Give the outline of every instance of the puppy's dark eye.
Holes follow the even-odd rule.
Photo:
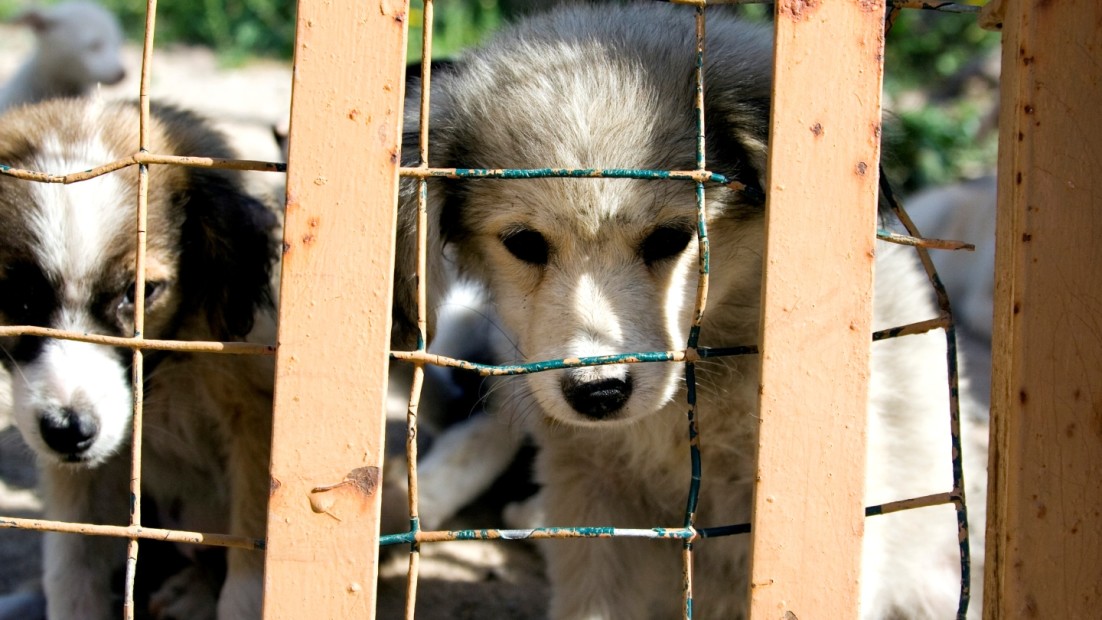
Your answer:
[[[58,302],[54,288],[38,267],[30,264],[18,264],[7,267],[0,279],[0,310],[12,323],[19,324],[46,325],[50,315],[57,308]]]
[[[547,264],[550,250],[549,245],[543,235],[530,229],[522,229],[501,234],[501,240],[507,250],[520,260],[533,265],[542,266]]]
[[[681,227],[667,227],[658,228],[645,238],[640,249],[641,256],[647,265],[652,265],[656,263],[676,256],[684,251],[693,237],[692,231]]]
[[[164,288],[164,283],[159,281],[145,281],[144,294],[146,304],[148,304],[157,298]],[[126,305],[133,305],[135,301],[135,284],[131,283],[128,287],[124,295],[123,303]]]

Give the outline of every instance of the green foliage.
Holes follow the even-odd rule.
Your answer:
[[[885,63],[885,84],[889,92],[908,88],[927,87],[939,80],[951,77],[977,56],[998,46],[999,35],[979,28],[974,15],[945,13],[904,9],[896,20],[888,36]]]
[[[206,45],[218,50],[224,61],[233,63],[250,56],[267,56],[290,59],[293,51],[295,2],[286,0],[191,0],[178,2],[163,2],[158,4],[156,20],[156,43],[189,43]],[[100,0],[119,16],[127,33],[132,39],[141,40],[144,32],[146,7],[146,0]]]
[[[978,175],[992,169],[996,160],[997,136],[993,129],[993,110],[997,96],[993,84],[983,84],[982,71],[976,71],[986,56],[998,51],[999,35],[979,29],[974,16],[923,11],[903,11],[893,26],[886,44],[885,69],[885,89],[892,114],[888,120],[889,155],[886,161],[889,176],[904,192]],[[969,88],[968,73],[977,73],[978,87]]]
[[[4,21],[10,19],[16,15],[21,5],[14,0],[0,0],[0,21]]]
[[[156,34],[158,43],[187,43],[207,45],[217,50],[225,61],[232,63],[250,56],[266,56],[287,59],[292,57],[295,31],[294,12],[296,3],[288,0],[199,0],[183,2],[164,2],[158,4]],[[475,43],[499,25],[501,18],[497,0],[465,0],[435,3],[434,56],[442,58],[454,55],[460,50]],[[136,41],[143,37],[146,0],[100,0],[119,15],[129,36]],[[409,53],[411,59],[420,58],[420,28],[423,15],[421,1],[411,2]],[[15,0],[0,0],[0,8],[5,3]]]
[[[905,191],[931,184],[942,183],[990,169],[994,162],[995,144],[990,131],[984,132],[983,119],[992,106],[992,93],[977,98],[975,93],[946,92],[962,69],[998,47],[998,35],[978,29],[974,15],[907,10],[900,13],[887,40],[885,79],[886,100],[895,117],[889,123],[889,135],[893,135],[889,174]],[[295,2],[291,0],[185,0],[158,4],[156,42],[202,44],[216,49],[225,63],[237,63],[253,55],[290,59],[293,51]],[[443,0],[435,3],[433,58],[448,58],[479,41],[503,23],[504,16],[533,4],[527,0]],[[145,24],[146,0],[99,0],[119,15],[129,36],[140,42]],[[419,60],[423,2],[413,0],[411,5],[408,59]],[[0,0],[0,19],[15,15],[27,0]],[[753,5],[740,8],[748,19],[768,20],[771,8]]]
[[[432,52],[433,58],[440,59],[454,56],[463,49],[477,43],[501,24],[502,12],[497,0],[467,0],[460,2],[434,2],[434,9]],[[421,58],[421,47],[423,16],[423,2],[415,0],[411,4],[410,25],[407,56],[412,62]]]
[[[889,179],[905,192],[911,192],[926,186],[943,184],[964,178],[976,177],[993,170],[997,154],[997,134],[984,124],[989,111],[988,107],[966,100],[941,105],[924,107],[900,112],[890,117],[885,163]]]
[[[157,42],[202,44],[217,50],[225,62],[233,63],[251,56],[266,56],[287,59],[292,57],[295,31],[295,2],[290,0],[195,0],[183,2],[163,2],[158,4],[156,30]],[[434,38],[434,56],[441,58],[455,55],[458,51],[477,42],[501,23],[501,13],[497,0],[455,0],[435,3]],[[100,0],[120,16],[129,37],[140,41],[144,31],[146,0]],[[420,58],[420,28],[423,17],[422,2],[416,0],[411,3],[409,53],[411,59]],[[0,0],[0,9],[7,3],[16,0]]]

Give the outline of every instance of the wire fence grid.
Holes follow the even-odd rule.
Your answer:
[[[697,196],[699,276],[694,319],[684,350],[627,352],[621,354],[501,365],[480,364],[427,352],[426,277],[418,277],[418,347],[412,351],[392,351],[391,359],[413,365],[414,371],[407,416],[407,442],[410,530],[381,536],[379,546],[410,544],[406,616],[414,617],[421,544],[455,540],[516,540],[627,537],[684,541],[682,583],[687,618],[692,612],[692,550],[697,540],[750,533],[749,522],[698,529],[694,520],[701,478],[699,436],[695,415],[695,363],[701,359],[758,353],[757,345],[702,347],[697,344],[707,301],[709,265],[705,202],[707,187],[721,185],[743,192],[752,190],[707,169],[704,152],[703,69],[706,6],[722,4],[773,4],[762,0],[665,0],[695,7],[697,44],[693,85],[697,128],[697,169],[688,171],[621,169],[493,169],[432,168],[428,166],[432,43],[433,0],[425,0],[423,12],[419,155],[419,165],[401,168],[399,174],[418,182],[418,275],[426,273],[427,181],[431,178],[488,178],[510,180],[552,177],[597,177],[694,183]],[[517,375],[571,367],[653,362],[684,362],[688,389],[686,431],[690,438],[688,499],[682,524],[638,529],[601,526],[425,531],[420,526],[417,486],[417,417],[426,364],[464,369],[485,376]],[[0,326],[0,335],[67,339],[133,350],[133,439],[131,449],[131,502],[129,526],[113,526],[0,516],[0,527],[126,538],[128,542],[123,616],[128,620],[134,619],[134,583],[140,539],[264,550],[265,539],[143,527],[141,509],[142,368],[144,350],[157,350],[240,355],[274,355],[276,344],[152,340],[143,338],[144,298],[136,294],[134,313],[135,335],[130,338],[71,332],[33,326]],[[906,234],[878,229],[878,239],[915,247],[938,299],[938,317],[873,333],[873,341],[942,329],[946,332],[953,478],[950,491],[866,507],[868,517],[924,507],[953,503],[957,514],[961,575],[958,616],[964,618],[969,604],[970,557],[961,452],[956,335],[949,299],[929,257],[928,249],[952,250],[973,249],[969,243],[922,238],[881,173],[882,194],[906,229]],[[149,165],[195,166],[285,173],[286,163],[164,155],[149,152],[150,85],[157,0],[148,0],[139,97],[141,127],[138,150],[131,156],[87,170],[61,174],[14,168],[0,162],[0,175],[41,183],[75,183],[136,165],[139,173],[138,213],[135,231],[135,290],[143,290]],[[909,0],[888,0],[887,29],[899,9],[917,9],[956,13],[977,13],[979,6]]]
[[[416,374],[409,407],[407,452],[409,472],[410,531],[380,537],[380,546],[410,543],[408,579],[407,618],[413,617],[418,569],[419,543],[449,540],[637,537],[655,539],[679,539],[685,541],[682,570],[686,617],[692,616],[692,544],[696,539],[750,533],[749,522],[711,528],[696,528],[694,521],[701,479],[699,437],[696,419],[695,362],[701,358],[758,353],[754,345],[712,349],[697,346],[707,299],[709,266],[707,226],[705,220],[705,186],[716,183],[744,193],[748,188],[707,170],[704,149],[703,74],[705,10],[707,4],[746,4],[763,2],[736,0],[713,2],[670,0],[696,7],[696,58],[694,76],[694,104],[697,121],[697,169],[692,171],[619,169],[488,169],[432,168],[428,165],[429,102],[431,89],[432,0],[425,0],[422,37],[422,78],[418,167],[400,169],[400,175],[418,179],[419,275],[425,267],[427,178],[525,179],[554,177],[567,178],[602,177],[606,178],[684,181],[696,183],[698,223],[699,283],[693,322],[684,350],[642,352],[507,365],[484,365],[426,353],[425,277],[418,277],[419,345],[416,351],[391,353],[393,359],[413,362]],[[662,526],[645,529],[602,527],[544,527],[529,529],[490,529],[426,532],[420,529],[416,488],[416,422],[423,365],[429,363],[463,368],[487,376],[514,375],[564,368],[620,363],[672,362],[685,362],[688,406],[686,423],[690,444],[690,483],[684,522],[681,526]],[[966,616],[970,597],[970,554],[961,451],[956,336],[948,297],[926,249],[973,250],[970,244],[953,241],[923,239],[895,196],[881,171],[882,192],[909,234],[877,230],[878,239],[915,247],[936,293],[940,316],[932,320],[875,332],[874,341],[937,329],[946,331],[953,471],[952,491],[867,507],[866,516],[876,516],[909,509],[952,503],[956,508],[961,572],[958,617]],[[973,14],[979,7],[941,3],[903,1],[890,3],[885,29],[889,30],[898,9],[911,8]]]

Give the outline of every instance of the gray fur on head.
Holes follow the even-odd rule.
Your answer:
[[[633,168],[653,170],[695,170],[696,130],[692,85],[695,60],[694,14],[682,7],[638,5],[611,10],[593,7],[563,6],[521,22],[434,76],[431,89],[430,166],[437,167],[483,168]],[[749,194],[728,196],[728,207],[749,217],[761,212],[765,169],[771,82],[771,34],[768,29],[726,18],[708,21],[705,62],[706,159],[708,169],[749,186]],[[460,242],[465,234],[463,206],[468,187],[501,181],[430,180],[429,308],[440,295],[445,243]],[[416,181],[403,181],[395,292],[395,346],[413,346],[416,320],[415,230]],[[420,84],[416,77],[408,83],[403,165],[416,165]],[[655,145],[644,151],[626,150],[605,161],[592,156],[606,145],[585,145],[591,136],[626,134],[633,134],[619,143]],[[586,109],[586,104],[603,99],[622,102],[622,110]],[[528,124],[546,127],[545,134],[519,133]],[[572,91],[580,94],[573,108],[560,107]],[[710,8],[710,16],[725,16],[725,11]],[[625,92],[637,93],[630,101],[622,99]]]

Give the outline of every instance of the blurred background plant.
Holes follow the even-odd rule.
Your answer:
[[[994,168],[997,150],[997,120],[999,61],[999,34],[979,28],[974,14],[954,14],[929,11],[903,10],[887,37],[885,63],[885,107],[891,111],[887,125],[891,155],[885,162],[889,177],[907,191],[990,173]],[[969,0],[964,4],[983,4],[982,0]]]
[[[887,126],[892,156],[886,163],[890,178],[906,191],[978,175],[993,169],[996,148],[994,108],[997,99],[998,35],[978,28],[974,15],[902,10],[887,40],[885,83],[886,106],[891,112]],[[160,45],[178,43],[205,45],[217,50],[224,65],[239,64],[256,55],[289,60],[293,54],[295,1],[287,0],[194,0],[185,2],[162,2],[158,4],[157,41]],[[476,43],[513,16],[554,3],[549,0],[442,0],[435,4],[434,58],[447,58]],[[146,0],[99,0],[119,15],[129,36],[137,42],[143,34]],[[423,17],[422,1],[411,1],[409,58],[417,61],[420,51],[420,29]],[[28,0],[0,0],[0,19],[11,18]],[[769,20],[770,8],[749,4],[738,9],[750,19]],[[982,4],[984,0],[956,0],[968,4]]]

